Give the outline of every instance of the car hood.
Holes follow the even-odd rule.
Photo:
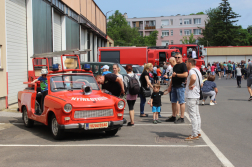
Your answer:
[[[58,96],[58,97],[63,99],[67,101],[66,102],[71,104],[74,108],[87,107],[95,107],[93,108],[105,107],[114,106],[114,105],[117,100],[118,99],[114,96],[109,95],[105,93],[103,93],[99,91],[94,91],[89,95],[83,95],[83,92],[81,91],[74,91],[70,92],[66,92],[63,94]]]

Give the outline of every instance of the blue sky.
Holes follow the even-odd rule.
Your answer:
[[[205,12],[208,9],[217,7],[222,0],[209,0],[211,1],[203,0],[173,0],[175,1],[167,0],[94,0],[103,12],[105,15],[107,11],[114,10],[106,15],[110,16],[115,10],[119,10],[122,13],[127,13],[129,18],[138,17],[152,17],[167,16],[179,14],[183,15],[187,15],[191,13],[196,13],[201,11]],[[252,25],[252,0],[228,0],[234,12],[236,12],[242,16],[238,18],[240,20],[236,23],[239,25],[242,25],[243,28],[247,28],[249,24]]]

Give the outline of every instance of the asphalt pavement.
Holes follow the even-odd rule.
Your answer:
[[[251,146],[252,131],[251,129],[252,121],[251,111],[252,103],[247,101],[249,97],[246,86],[246,81],[242,80],[242,88],[236,88],[236,80],[215,80],[219,91],[216,99],[218,104],[210,107],[208,99],[205,106],[200,106],[200,112],[202,120],[202,138],[195,141],[185,141],[183,140],[191,134],[191,124],[187,113],[184,124],[178,124],[163,122],[167,117],[171,115],[171,106],[168,95],[162,96],[162,116],[160,124],[152,124],[152,116],[151,109],[146,103],[145,112],[151,115],[147,118],[139,118],[139,107],[140,103],[138,99],[135,105],[135,126],[131,127],[123,126],[121,130],[113,137],[108,137],[102,132],[67,132],[65,140],[57,141],[53,139],[48,128],[37,122],[33,128],[27,128],[22,124],[21,114],[15,111],[15,107],[5,111],[0,111],[0,166],[75,166],[109,166],[113,167],[122,166],[204,166],[234,166],[251,167],[252,144]],[[124,117],[129,120],[128,108],[126,108]],[[163,91],[167,86],[162,86]]]

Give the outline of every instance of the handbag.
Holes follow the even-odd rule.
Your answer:
[[[200,96],[199,100],[202,100],[203,98],[203,94],[201,88],[200,79],[198,74],[196,70],[194,70],[196,73],[198,77],[200,89]]]
[[[150,97],[151,95],[151,90],[148,88],[141,87],[141,92],[144,97]]]

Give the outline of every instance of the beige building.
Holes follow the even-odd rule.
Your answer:
[[[73,49],[89,49],[93,50],[86,55],[80,55],[80,60],[87,62],[97,61],[97,47],[104,47],[107,45],[106,30],[106,17],[97,5],[94,0],[0,0],[0,79],[1,83],[0,96],[0,110],[7,107],[11,104],[17,103],[17,92],[28,86],[22,83],[26,82],[33,70],[32,60],[30,57],[34,54]],[[49,59],[50,66],[55,63],[59,63],[59,59]],[[43,63],[41,60],[35,63]]]
[[[108,36],[107,37],[107,47],[114,47],[114,40]]]

